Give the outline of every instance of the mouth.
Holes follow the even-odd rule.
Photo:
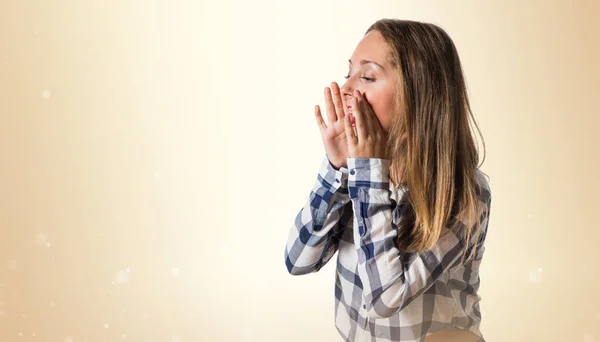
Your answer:
[[[350,118],[351,124],[352,122],[352,127],[355,128],[355,118],[352,113],[352,107],[348,105],[345,107],[347,108],[346,113]]]

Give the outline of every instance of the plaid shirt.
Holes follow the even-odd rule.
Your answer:
[[[397,225],[402,213],[402,204],[396,208],[397,201],[389,180],[390,160],[375,158],[347,158],[348,169],[335,170],[326,157],[322,161],[317,180],[304,207],[300,210],[290,231],[285,251],[285,261],[288,272],[293,275],[301,275],[319,271],[338,250],[335,278],[335,327],[345,341],[423,341],[425,336],[444,329],[455,327],[469,330],[484,340],[479,328],[481,318],[479,306],[479,268],[483,255],[491,202],[491,193],[487,181],[483,180],[477,192],[481,201],[486,204],[481,219],[482,232],[474,258],[463,266],[459,263],[465,239],[448,230],[431,250],[421,254],[400,252],[397,243]]]

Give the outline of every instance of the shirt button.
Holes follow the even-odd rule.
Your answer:
[[[350,172],[351,175],[354,175],[355,174],[355,170],[353,168]]]
[[[363,308],[366,308],[366,306],[367,305],[363,304]]]

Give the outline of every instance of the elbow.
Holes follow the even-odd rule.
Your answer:
[[[389,308],[385,310],[376,309],[375,307],[371,307],[367,312],[367,317],[370,319],[378,319],[389,318],[393,316],[399,312],[401,310],[395,309],[393,309]]]
[[[285,260],[286,268],[289,274],[292,275],[296,276],[303,275],[316,272],[318,268],[314,266],[310,266],[300,267],[296,265],[290,260],[289,256],[286,256]]]
[[[289,269],[288,267],[288,273],[293,276],[297,276],[304,275],[310,273],[312,273],[297,268]]]
[[[400,307],[388,307],[379,301],[377,301],[372,305],[368,305],[366,309],[366,316],[370,319],[382,319],[389,318],[395,315],[400,311]]]
[[[287,266],[288,273],[291,275],[296,276],[304,275],[316,272],[316,268],[302,267]]]
[[[407,296],[406,287],[407,284],[403,282],[401,283],[396,282],[392,286],[388,286],[382,291],[375,296],[365,296],[366,310],[366,316],[372,319],[378,319],[389,318],[396,315],[408,305],[411,303],[414,298],[413,296]]]

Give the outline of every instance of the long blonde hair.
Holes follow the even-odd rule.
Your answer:
[[[404,252],[423,252],[432,248],[444,232],[445,227],[458,233],[465,243],[462,261],[470,259],[475,252],[481,233],[481,216],[489,207],[481,196],[482,189],[478,176],[479,168],[485,159],[485,142],[471,111],[461,64],[454,43],[443,29],[433,24],[399,19],[380,19],[365,32],[378,31],[391,48],[390,63],[398,70],[400,75],[397,87],[396,109],[388,133],[387,148],[391,160],[390,175],[397,197],[401,187],[405,190],[397,208],[403,211],[401,220],[398,224],[398,244]],[[479,165],[479,154],[471,129],[469,118],[471,118],[481,137],[484,149],[484,157]]]

